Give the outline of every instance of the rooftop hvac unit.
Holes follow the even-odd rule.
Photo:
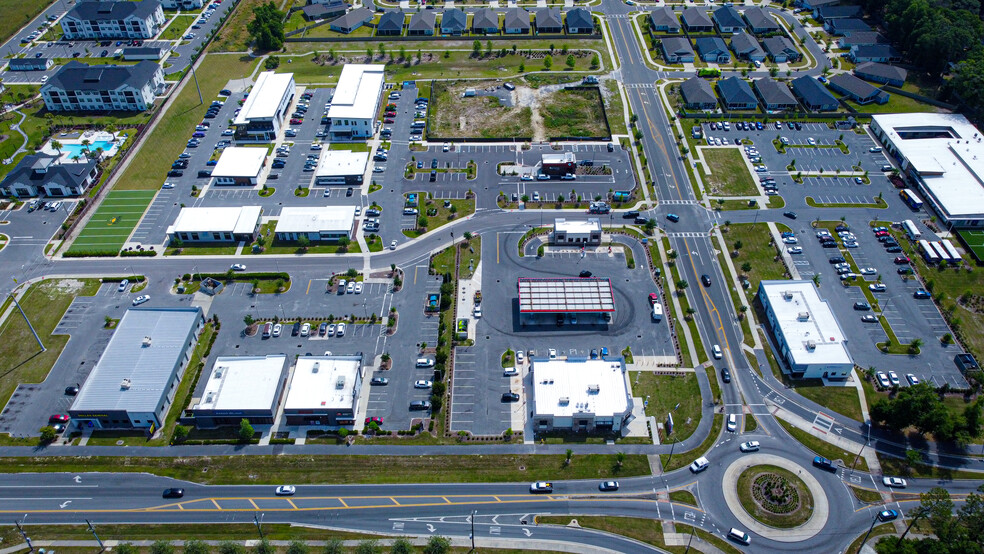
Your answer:
[[[592,384],[587,387],[588,393],[594,393],[596,394],[600,392],[600,385],[596,384]]]
[[[145,336],[142,341],[142,347],[146,348],[147,347],[151,346],[152,342],[152,340],[150,336]]]
[[[806,346],[808,350],[815,350],[816,346],[816,342],[811,340],[806,342]]]
[[[222,378],[224,372],[227,368],[223,366],[220,366],[215,369],[214,373],[214,377],[218,379],[218,378]]]
[[[343,376],[338,376],[337,380],[336,378],[335,388],[339,390],[344,388],[345,386],[345,377]]]
[[[315,362],[312,367],[312,373],[318,373],[320,366],[320,362]]]
[[[782,296],[786,301],[792,300],[793,296],[793,295],[792,291],[787,291],[782,292]]]
[[[797,317],[799,321],[808,321],[810,318],[810,313],[808,312],[799,312]]]
[[[121,389],[125,390],[129,390],[131,386],[131,380],[128,378],[124,378],[121,383]]]
[[[569,405],[569,397],[560,397],[559,400],[559,405],[564,406]]]
[[[210,404],[213,402],[214,398],[214,394],[213,392],[209,392],[206,397],[205,400],[205,404]]]

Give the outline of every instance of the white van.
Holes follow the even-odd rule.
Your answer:
[[[751,537],[746,533],[736,528],[731,528],[727,536],[731,540],[738,542],[744,545],[749,545],[751,541]]]
[[[416,367],[421,368],[428,368],[434,366],[434,360],[427,358],[418,358],[416,361]]]
[[[662,307],[660,303],[654,303],[652,307],[653,308],[652,315],[653,320],[656,322],[660,322],[663,316],[663,311]]]
[[[690,466],[690,470],[694,473],[698,473],[704,470],[709,466],[709,460],[705,457],[698,457]]]
[[[721,348],[716,344],[714,344],[712,348],[713,355],[715,359],[722,359],[723,355]]]

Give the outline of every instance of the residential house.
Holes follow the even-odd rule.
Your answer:
[[[458,8],[452,8],[444,11],[442,15],[441,26],[441,34],[446,35],[459,36],[465,33],[467,26],[467,16],[465,12]]]
[[[408,27],[408,36],[432,36],[435,34],[436,22],[436,16],[434,12],[429,10],[415,12],[411,17]]]
[[[302,8],[302,17],[309,21],[324,20],[328,20],[333,19],[345,14],[348,5],[343,2],[336,2],[332,3],[319,3],[311,4]]]
[[[680,91],[684,101],[684,105],[687,109],[700,110],[712,110],[717,108],[717,98],[714,93],[713,88],[707,80],[697,77],[693,77],[680,84]]]
[[[33,57],[28,57],[24,58],[12,58],[8,60],[8,71],[43,71],[53,67],[53,61],[51,58],[43,57],[39,58]]]
[[[568,34],[590,34],[594,32],[594,23],[593,18],[590,12],[583,8],[575,8],[566,12],[565,24],[566,30]]]
[[[862,105],[874,102],[881,104],[887,103],[890,98],[889,94],[854,76],[846,73],[835,75],[829,78],[829,86],[834,90],[844,95]]]
[[[690,33],[701,32],[712,32],[714,27],[713,22],[704,9],[695,7],[685,9],[682,13],[682,19],[683,25]]]
[[[860,6],[856,5],[828,5],[817,8],[813,12],[813,18],[821,22],[835,19],[852,18],[860,18],[862,15],[862,10]]]
[[[473,33],[480,34],[499,34],[499,25],[498,14],[490,8],[482,8],[473,12],[473,19],[471,29]]]
[[[854,46],[862,46],[878,44],[889,44],[890,42],[885,36],[875,31],[864,31],[860,32],[854,32],[849,36],[839,37],[836,42],[839,48],[848,50]]]
[[[403,12],[399,10],[393,10],[382,13],[376,27],[376,36],[398,36],[402,35],[403,27],[405,19]]]
[[[892,46],[884,44],[878,45],[852,46],[847,57],[853,62],[857,64],[867,62],[896,63],[902,61],[902,54]]]
[[[872,30],[870,26],[862,20],[857,18],[843,18],[839,19],[833,19],[829,20],[824,23],[824,29],[829,33],[835,36],[846,36],[856,32],[868,32]]]
[[[866,62],[856,66],[853,71],[854,75],[865,80],[889,85],[899,87],[903,86],[907,76],[907,71],[902,68],[885,64],[873,62]]]
[[[775,80],[771,78],[761,78],[753,82],[754,89],[765,110],[771,112],[795,110],[798,105],[795,97],[786,84]]]
[[[812,11],[824,6],[836,5],[840,4],[840,0],[799,0],[797,4],[806,9]]]
[[[563,19],[559,8],[539,8],[534,10],[536,30],[537,34],[558,34],[563,32]]]
[[[751,88],[747,82],[735,76],[718,81],[717,86],[718,95],[721,99],[724,106],[729,110],[752,110],[756,108],[758,103],[755,95]]]
[[[59,161],[62,156],[40,153],[26,155],[0,182],[0,194],[15,198],[38,197],[75,197],[83,195],[97,179],[98,173],[97,161],[83,156],[77,161]]]
[[[506,34],[529,34],[531,29],[531,19],[530,12],[523,8],[518,7],[509,9],[505,12],[503,28]]]
[[[761,62],[765,60],[766,55],[759,44],[757,40],[746,32],[743,31],[734,35],[731,40],[730,48],[734,52],[737,59]]]
[[[165,86],[161,67],[153,61],[142,61],[134,65],[119,66],[113,65],[87,65],[73,60],[64,65],[42,86],[40,91],[46,107],[50,111],[145,111],[153,106],[156,94],[163,92]]]
[[[761,8],[756,6],[747,8],[742,15],[747,23],[747,27],[753,34],[760,35],[764,35],[776,33],[781,30],[775,20],[766,11]]]
[[[745,29],[745,22],[742,18],[740,13],[733,7],[729,6],[725,6],[714,10],[711,17],[718,29],[721,33],[730,34]]]
[[[836,97],[832,94],[815,78],[811,76],[802,76],[791,81],[791,87],[794,95],[796,96],[806,109],[812,112],[835,111],[839,108],[839,102]]]
[[[112,2],[108,1],[88,2],[79,2],[63,16],[60,22],[64,40],[138,39],[150,39],[157,35],[166,21],[161,4],[158,0],[145,0],[130,2]]]
[[[348,34],[361,27],[371,22],[373,18],[373,12],[364,7],[358,7],[341,16],[330,22],[330,29],[342,33]]]
[[[668,63],[690,63],[694,62],[695,54],[690,42],[686,38],[680,37],[668,37],[661,40],[661,49],[663,53],[664,60]]]
[[[649,15],[650,21],[650,27],[653,32],[678,33],[681,31],[681,25],[679,20],[671,9],[667,6],[663,6],[652,10]]]
[[[703,61],[710,63],[729,63],[731,59],[727,45],[720,37],[701,37],[696,39],[696,45],[698,53]]]
[[[762,43],[766,52],[775,63],[796,62],[803,56],[785,36],[773,36],[765,39]]]

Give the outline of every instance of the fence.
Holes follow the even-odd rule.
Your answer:
[[[422,36],[387,36],[357,37],[358,41],[395,42],[455,42],[479,40],[497,42],[514,41],[525,41],[551,39],[589,40],[594,39],[599,40],[604,37],[596,32],[591,34],[559,34],[537,35],[476,35],[446,36],[442,35]],[[286,38],[284,42],[321,42],[332,43],[351,42],[354,37],[310,37],[296,38],[292,36]]]

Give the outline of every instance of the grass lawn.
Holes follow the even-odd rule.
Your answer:
[[[606,80],[605,87],[604,102],[610,128],[612,134],[623,135],[629,134],[625,123],[624,104],[619,90],[618,83],[614,80]]]
[[[117,183],[114,190],[158,190],[172,163],[185,148],[184,144],[206,111],[211,98],[217,95],[230,79],[239,78],[250,74],[258,62],[245,56],[211,54],[206,56],[197,73],[205,104],[200,103],[194,83],[187,85],[170,106]],[[237,10],[241,12],[245,4],[252,4],[255,0],[242,0]],[[230,27],[231,21],[225,25],[224,30]]]
[[[48,280],[32,285],[20,301],[21,306],[48,350],[41,354],[36,341],[24,320],[15,308],[0,329],[0,405],[5,405],[19,383],[39,383],[44,381],[69,339],[68,335],[50,335],[75,296],[90,296],[95,294],[100,283],[93,279],[78,280],[67,279],[63,280]]]
[[[234,540],[256,535],[256,527],[251,523],[244,524],[150,524],[118,525],[100,524],[97,529],[100,538],[104,540],[134,541],[145,540],[151,541],[160,540],[172,541],[197,539],[202,540]],[[369,535],[281,524],[263,523],[263,536],[269,540],[324,540],[336,538],[343,540],[365,538]],[[86,526],[25,526],[33,540],[92,540],[92,534]],[[20,536],[12,525],[13,533],[10,540]],[[80,548],[72,548],[76,553],[85,551]],[[6,537],[6,533],[0,535]]]
[[[475,236],[468,241],[460,243],[459,247],[461,251],[459,261],[459,277],[462,279],[470,279],[474,274],[474,270],[468,268],[476,268],[481,259],[481,236]]]
[[[46,8],[53,3],[53,0],[25,1],[23,0],[0,0],[0,11],[4,16],[0,21],[0,41],[5,41],[16,33],[20,28]]]
[[[735,148],[706,148],[701,151],[711,175],[701,174],[707,187],[706,193],[713,196],[754,196],[759,194],[739,149]]]
[[[738,496],[744,510],[755,519],[772,527],[779,528],[788,528],[797,527],[805,523],[812,516],[814,501],[813,496],[803,480],[788,470],[772,465],[757,465],[742,472],[737,481]],[[778,515],[768,512],[758,506],[751,494],[751,489],[757,477],[764,473],[775,474],[785,479],[789,486],[797,492],[800,503],[797,509],[789,513]]]
[[[814,453],[824,457],[833,461],[842,460],[846,467],[851,467],[854,461],[857,456],[857,452],[849,452],[822,440],[807,432],[793,426],[778,417],[777,420],[788,433]],[[859,457],[857,462],[856,469],[863,471],[868,471],[867,463],[864,457]]]
[[[750,299],[757,293],[760,281],[765,280],[786,278],[786,269],[784,264],[780,261],[775,260],[777,252],[775,246],[768,244],[771,238],[767,224],[762,223],[752,224],[731,224],[723,236],[729,248],[734,249],[736,242],[742,242],[738,257],[732,260],[737,270],[748,277],[751,286],[745,290]],[[743,269],[745,262],[752,266],[747,270]]]
[[[697,507],[697,502],[695,496],[690,492],[686,490],[677,490],[669,492],[670,501],[689,505]]]
[[[555,455],[501,455],[491,456],[469,455],[439,456],[332,456],[330,475],[325,473],[325,457],[310,455],[288,456],[222,456],[182,458],[182,464],[174,464],[173,459],[161,458],[129,457],[123,463],[119,457],[93,457],[86,460],[86,471],[105,472],[144,472],[205,484],[280,484],[287,482],[294,484],[334,483],[371,484],[421,482],[527,482],[542,479],[599,479],[650,475],[650,470],[646,455],[627,455],[620,470],[615,468],[615,455],[577,455],[570,465],[564,466],[565,455]],[[78,468],[78,461],[67,457],[40,458],[0,458],[0,471],[7,473],[38,472],[67,472]]]
[[[866,105],[859,105],[849,99],[847,103],[853,107],[860,113],[921,113],[926,112],[931,113],[943,111],[940,108],[924,103],[912,98],[896,94],[891,94],[888,102],[884,104],[871,103]]]
[[[881,504],[882,500],[881,495],[876,491],[869,489],[862,488],[848,485],[849,487],[856,498],[862,502],[870,504]]]
[[[420,216],[418,218],[418,226],[420,222],[420,217],[426,218],[425,231],[417,229],[403,231],[404,235],[411,238],[419,237],[427,232],[431,232],[449,223],[454,220],[466,217],[475,212],[475,199],[432,200],[427,192],[418,192]],[[450,202],[450,207],[445,207],[446,202]],[[436,214],[431,211],[436,209]]]
[[[796,380],[795,392],[830,410],[858,421],[862,421],[862,414],[860,401],[855,387],[825,386],[818,380]]]
[[[984,477],[984,473],[964,470],[954,470],[921,464],[916,464],[911,466],[907,466],[904,460],[881,454],[878,454],[878,460],[882,467],[883,474],[888,475],[908,475],[915,478],[937,479],[941,480],[964,479],[969,479],[980,480]]]
[[[690,437],[699,424],[701,416],[701,399],[695,373],[686,373],[680,376],[656,375],[651,372],[638,372],[631,377],[633,396],[640,397],[649,402],[645,410],[646,414],[657,418],[657,421],[665,421],[667,414],[672,413],[674,420],[674,436],[678,441]],[[673,409],[679,404],[679,408]]]
[[[128,238],[151,201],[155,193],[151,191],[113,190],[106,197],[67,251],[74,254],[118,252]]]
[[[630,517],[588,516],[573,515],[569,516],[559,515],[552,515],[548,516],[537,516],[536,521],[540,524],[566,525],[575,518],[581,527],[594,529],[635,539],[644,543],[664,548],[663,532],[661,522],[655,519],[636,518]]]
[[[159,40],[176,40],[182,37],[188,29],[194,22],[197,16],[191,15],[179,15],[174,17],[167,28],[160,35]]]
[[[605,123],[603,104],[598,93],[593,91],[575,90],[562,90],[549,95],[542,103],[539,110],[542,117],[547,137],[602,137],[611,135]]]
[[[209,49],[210,52],[245,52],[247,48],[247,43],[249,39],[247,26],[254,18],[253,8],[268,3],[263,0],[240,0],[235,7],[218,33]],[[205,71],[198,71],[199,75]]]
[[[672,457],[668,454],[660,454],[660,460],[664,471],[670,471],[687,466],[704,453],[718,440],[723,424],[724,416],[721,414],[715,414],[713,420],[712,428],[707,438],[697,448],[685,453],[675,453]]]
[[[230,244],[228,243],[207,243],[199,244],[193,243],[183,244],[182,248],[177,248],[170,246],[166,249],[164,255],[234,255],[237,249],[237,243]]]
[[[369,252],[381,252],[384,248],[383,242],[379,236],[375,234],[367,234],[365,239],[368,247]]]

